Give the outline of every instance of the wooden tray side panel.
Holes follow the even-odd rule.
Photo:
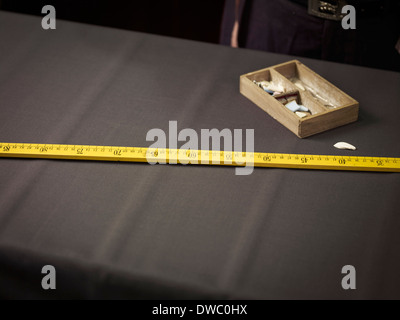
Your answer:
[[[245,75],[248,79],[252,81],[254,80],[258,82],[261,81],[271,81],[271,75],[270,70],[271,69],[267,68],[265,69],[264,69],[249,73]]]
[[[333,109],[323,114],[318,115],[307,119],[302,119],[301,123],[300,123],[298,136],[303,138],[319,133],[341,126],[357,121],[358,117],[359,109],[359,104],[358,103],[346,106],[341,108]]]
[[[292,60],[292,61],[272,67],[274,70],[275,71],[279,73],[290,81],[289,79],[297,76],[297,66],[300,62],[297,60]]]

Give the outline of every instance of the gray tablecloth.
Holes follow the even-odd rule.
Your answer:
[[[0,159],[0,296],[7,298],[242,298],[246,299],[293,298],[400,298],[400,175],[395,173],[336,172],[281,169],[257,169],[250,176],[236,176],[232,167],[181,166],[48,160]],[[292,57],[67,22],[57,20],[57,30],[41,29],[41,18],[0,12],[0,142],[55,143],[128,146],[147,146],[146,133],[154,127],[168,131],[169,120],[177,120],[179,129],[255,129],[255,150],[261,152],[362,155],[400,157],[400,73],[390,72],[305,59],[300,60],[360,102],[360,118],[358,122],[301,140],[240,94],[238,87],[239,75],[293,59]],[[357,290],[343,291],[341,270],[344,265],[353,265],[357,272]],[[57,289],[44,291],[41,286],[43,265],[53,265],[57,272]],[[359,148],[353,152],[336,150],[331,146],[338,141],[348,141]]]

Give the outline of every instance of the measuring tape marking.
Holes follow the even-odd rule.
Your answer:
[[[253,153],[224,151],[202,150],[162,149],[153,148],[80,145],[48,144],[6,143],[0,143],[0,157],[58,159],[81,160],[114,161],[139,162],[179,164],[194,164],[240,166],[251,165],[258,167],[333,170],[343,170],[389,172],[400,172],[400,158],[355,156],[320,155],[269,153]]]

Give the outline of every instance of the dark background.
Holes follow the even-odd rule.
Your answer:
[[[220,37],[225,0],[204,0],[200,1],[178,0],[156,0],[150,1],[130,0],[87,0],[83,1],[71,0],[0,0],[0,9],[15,12],[41,16],[45,16],[41,12],[43,6],[51,4],[56,8],[56,17],[60,19],[142,32],[207,42],[214,43],[220,43]],[[361,50],[359,61],[347,62],[369,67],[389,70],[400,71],[399,58],[393,47],[395,42],[385,30],[395,30],[390,24],[376,28],[367,21],[360,29],[364,29],[357,43],[357,50]],[[297,56],[306,56],[310,58],[321,58],[295,52],[288,53]],[[334,54],[334,58],[325,58],[332,61],[345,62]],[[270,51],[274,52],[288,54],[287,52]],[[241,46],[250,48],[252,46]],[[362,20],[358,20],[359,25]]]
[[[56,17],[61,19],[138,31],[195,40],[218,43],[223,10],[224,0],[205,0],[199,1],[177,0],[128,1],[124,0],[93,0],[77,1],[55,0],[48,1],[38,0],[0,0],[0,9],[28,14],[41,15],[43,5],[53,5],[56,9]]]

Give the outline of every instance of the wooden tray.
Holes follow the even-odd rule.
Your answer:
[[[288,62],[246,74],[240,77],[240,92],[275,119],[301,138],[307,137],[328,130],[350,123],[354,122],[358,119],[359,103],[316,73],[297,60],[293,60]],[[311,111],[311,115],[301,118],[293,112],[286,108],[284,104],[258,86],[254,81],[269,81],[282,87],[288,92],[298,91],[297,102],[305,106]],[[294,84],[300,82],[300,87]]]

